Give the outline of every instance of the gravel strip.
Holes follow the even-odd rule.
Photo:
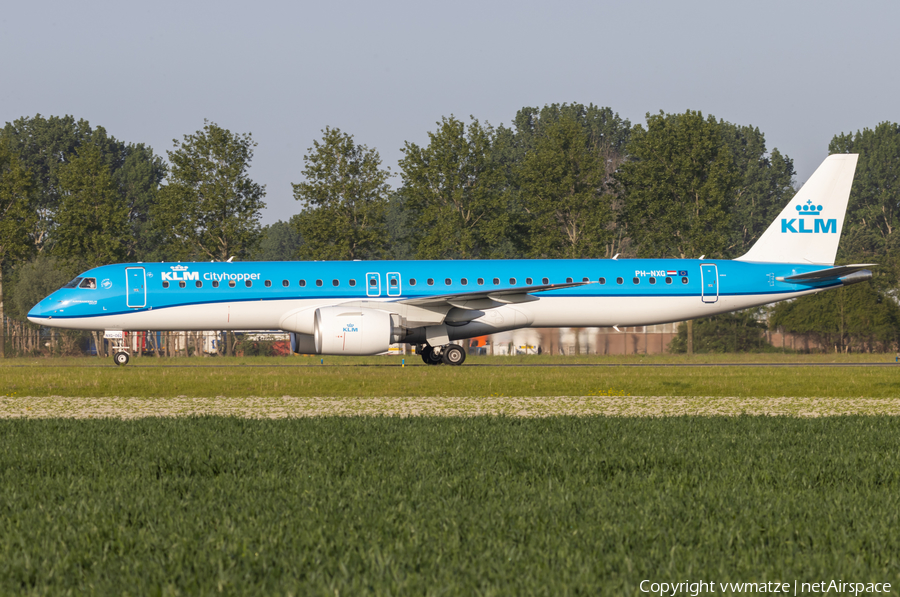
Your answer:
[[[542,417],[562,415],[645,416],[652,417],[690,415],[724,416],[753,415],[812,417],[860,414],[873,415],[900,415],[900,398],[798,398],[776,397],[753,398],[721,397],[577,396],[545,397],[422,397],[392,398],[266,397],[231,398],[227,397],[107,397],[97,398],[0,396],[0,418],[130,418],[214,415],[253,418],[282,418],[340,416],[459,416],[500,415],[516,417]]]

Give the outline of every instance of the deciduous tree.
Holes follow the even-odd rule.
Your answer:
[[[160,190],[159,201],[152,212],[165,241],[171,245],[172,256],[183,259],[194,257],[206,259],[226,260],[232,257],[247,258],[255,248],[260,236],[260,211],[264,206],[265,186],[254,182],[248,174],[255,144],[250,133],[236,134],[206,120],[204,128],[173,142],[175,149],[167,152],[170,164],[168,183]]]
[[[493,146],[495,130],[473,118],[468,126],[454,116],[441,118],[436,132],[429,133],[429,145],[422,147],[408,141],[403,149],[404,156],[400,161],[403,180],[402,192],[408,209],[415,213],[417,236],[414,242],[416,256],[423,259],[482,258],[498,256],[507,236],[510,220],[506,190],[507,178]]]
[[[33,198],[34,184],[31,172],[26,169],[9,146],[7,141],[0,139],[0,358],[5,357],[5,337],[3,289],[3,274],[9,263],[23,259],[34,249],[29,236],[37,218],[30,204]]]
[[[304,158],[304,181],[293,185],[295,199],[304,203],[303,211],[292,219],[292,225],[304,240],[298,252],[302,258],[323,260],[372,259],[383,257],[386,249],[385,209],[389,191],[389,169],[381,169],[381,159],[377,151],[355,142],[352,136],[336,128],[325,127],[321,142],[316,140]]]
[[[121,200],[109,166],[104,157],[100,146],[90,141],[79,146],[74,157],[59,170],[60,200],[56,227],[53,233],[52,253],[57,257],[89,267],[122,261],[127,254],[126,245],[130,235],[127,219],[127,208]]]
[[[705,255],[712,257],[722,256],[728,246],[731,229],[730,211],[733,207],[734,191],[739,179],[732,152],[724,140],[714,116],[704,117],[700,112],[688,111],[682,114],[647,114],[647,128],[639,125],[634,128],[628,148],[630,160],[621,167],[617,177],[624,187],[626,217],[633,234],[638,241],[638,254],[642,256],[690,258]]]

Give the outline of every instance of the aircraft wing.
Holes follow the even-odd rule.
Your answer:
[[[877,265],[878,264],[853,264],[849,265],[839,266],[796,275],[776,278],[779,281],[799,283],[828,281],[829,280],[836,280],[843,277]]]
[[[528,302],[538,300],[530,294],[582,286],[593,282],[573,282],[571,283],[541,285],[506,288],[485,289],[473,292],[467,292],[437,295],[407,299],[399,299],[399,303],[421,307],[433,307],[448,306],[471,309],[496,307],[502,304],[508,304]]]

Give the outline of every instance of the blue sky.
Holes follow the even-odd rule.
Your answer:
[[[204,117],[236,132],[251,132],[258,144],[250,176],[268,188],[263,223],[284,219],[300,210],[289,183],[300,181],[304,155],[325,126],[337,127],[378,151],[395,173],[404,141],[424,144],[442,115],[472,116],[495,125],[509,124],[519,107],[576,101],[609,107],[634,123],[643,123],[646,112],[697,110],[738,124],[758,126],[765,134],[769,148],[776,147],[793,158],[802,183],[826,155],[831,136],[900,119],[900,34],[900,2],[792,2],[788,1],[726,2],[533,2],[280,2],[72,2],[38,1],[9,3],[0,14],[0,123],[24,116],[70,114],[104,127],[120,140],[149,143],[164,158],[174,139],[202,128]]]

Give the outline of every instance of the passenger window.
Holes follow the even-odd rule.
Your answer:
[[[462,286],[463,285],[467,285],[468,283],[468,282],[467,278],[462,278],[460,282]]]
[[[390,281],[390,286],[396,287],[398,284],[398,280],[395,278],[391,278]]]
[[[96,278],[84,278],[80,284],[79,283],[79,288],[86,289],[96,289]]]
[[[378,280],[375,278],[370,278],[369,281],[369,286],[370,286],[374,287],[378,285]]]
[[[689,280],[688,281],[688,277],[684,276],[686,277],[682,277],[682,283],[684,284],[688,284]]]
[[[604,285],[605,285],[606,281],[605,277],[600,277],[598,281],[599,281],[599,284]]]
[[[509,280],[509,284],[512,285],[516,285],[516,278],[512,278],[512,276]]]
[[[315,283],[317,287],[319,287],[323,286],[323,282],[321,279],[317,279]]]
[[[665,283],[667,284],[671,284],[672,282],[672,278],[670,277],[666,277],[665,279]]]
[[[284,287],[288,287],[289,285],[289,281],[287,280],[283,280],[282,282],[282,286]]]
[[[533,285],[533,279],[529,277],[530,278],[526,278],[526,285]]]
[[[650,277],[649,279],[649,283],[652,285],[653,285],[657,282],[656,281],[655,277]]]
[[[573,278],[569,277],[566,278],[566,283],[573,283]]]
[[[479,285],[483,285],[484,283],[484,279],[482,278],[478,278],[477,280],[477,284]]]
[[[414,286],[416,285],[416,279],[414,278],[410,278],[408,281],[409,285]]]
[[[493,282],[494,285],[499,285],[500,283],[500,282],[499,278],[493,278],[492,282]]]
[[[356,285],[356,281],[355,279],[351,279],[349,280],[349,284],[351,287],[355,287]]]
[[[640,279],[638,277],[634,277],[633,279],[633,283],[636,285],[640,283]]]
[[[620,285],[623,284],[624,281],[622,277],[617,277],[616,279],[616,283]]]
[[[542,279],[542,284],[546,285],[549,284],[549,279],[545,277],[543,278]]]
[[[267,288],[272,286],[272,284],[271,280],[265,280],[264,286],[267,287]]]
[[[335,287],[339,286],[339,280],[335,279],[333,279],[332,284]]]
[[[198,288],[202,288],[203,284],[201,280],[200,282],[199,280],[195,282],[195,286]]]
[[[434,279],[430,278],[428,278],[427,281],[427,285],[431,286],[434,285]]]
[[[306,285],[306,281],[302,279],[300,280],[299,281],[299,286],[301,287],[305,287]]]
[[[169,282],[167,281],[163,281],[162,283],[162,287],[164,288],[168,288],[169,286]]]
[[[585,277],[583,277],[582,282],[586,282],[585,283],[589,282],[589,278]]]
[[[452,280],[450,278],[446,278],[445,281],[445,285],[450,286],[452,284]]]
[[[212,282],[212,287],[214,288],[218,288],[219,286],[219,281],[215,280],[213,281]]]
[[[230,288],[234,288],[236,286],[236,282],[234,280],[230,280],[229,282],[229,286]]]
[[[245,286],[248,288],[252,287],[252,281],[250,280],[245,280]]]
[[[185,281],[180,281],[179,283],[179,287],[181,288],[185,288],[186,286],[186,285]]]

